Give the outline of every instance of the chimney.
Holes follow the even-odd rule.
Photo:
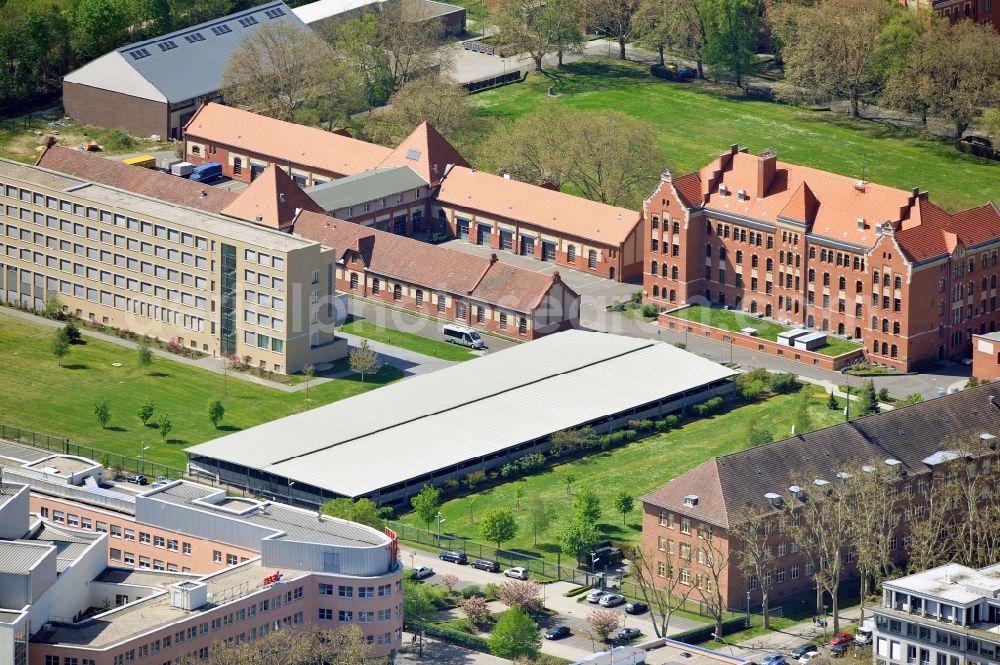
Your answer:
[[[283,193],[279,193],[279,204],[285,204],[286,200],[285,194],[282,192]]]
[[[559,271],[557,270],[552,273],[552,281],[553,283],[557,283],[561,281],[561,277]]]
[[[864,218],[857,218],[857,231],[861,231],[865,230],[865,222]]]
[[[492,253],[489,260],[490,266],[491,266],[498,262],[498,257],[496,253]]]
[[[770,148],[769,148],[758,156],[757,188],[756,193],[757,198],[763,198],[771,184],[775,175],[776,169],[776,153]]]

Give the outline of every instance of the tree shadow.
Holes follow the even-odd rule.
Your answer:
[[[165,440],[165,443],[169,445],[187,445],[188,441],[184,439],[171,438]]]
[[[220,431],[231,432],[242,431],[243,428],[237,426],[231,425],[220,425],[217,429]]]
[[[561,549],[558,544],[550,543],[543,543],[536,546],[536,550],[539,551],[551,554],[555,554],[560,553]]]
[[[125,432],[129,430],[125,428],[120,426],[110,426],[106,428],[106,429],[110,431],[117,432]]]
[[[75,363],[73,364],[65,364],[60,367],[71,370],[84,370],[89,369],[89,365],[82,363]]]
[[[171,374],[164,372],[153,371],[155,372],[150,372],[145,375],[147,376],[157,378],[163,378],[172,376]]]

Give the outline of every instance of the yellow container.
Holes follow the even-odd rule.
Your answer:
[[[144,167],[145,168],[156,169],[156,162],[155,157],[147,155],[141,155],[123,160],[123,163],[128,165]]]

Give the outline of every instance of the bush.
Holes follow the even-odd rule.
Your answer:
[[[500,584],[496,583],[487,583],[483,590],[485,597],[491,600],[495,600],[499,598],[502,588]]]
[[[503,465],[500,470],[500,476],[505,479],[512,479],[518,477],[521,472],[520,466],[516,461],[509,463]]]
[[[749,401],[754,401],[760,398],[766,390],[766,386],[763,382],[756,380],[753,381],[745,382],[739,387],[739,393],[742,399]]]
[[[613,312],[622,312],[625,310],[625,306],[618,300],[614,300],[611,306],[610,310]]]
[[[452,628],[434,624],[425,624],[424,627],[425,634],[430,637],[434,637],[453,644],[467,648],[483,652],[489,652],[487,640],[481,637],[469,634]]]
[[[588,586],[577,586],[564,593],[564,597],[568,597],[570,598],[575,597],[589,591],[592,588]]]
[[[472,584],[460,590],[461,595],[465,600],[474,596],[484,596],[483,592],[480,586],[476,584]]]
[[[670,428],[666,420],[666,419],[655,420],[654,426],[657,432],[667,432]]]
[[[646,419],[636,420],[638,419],[633,419],[626,422],[629,429],[645,432],[654,429],[654,424],[652,420]]]
[[[798,383],[795,376],[790,373],[771,374],[768,379],[768,387],[772,391],[779,394],[792,392],[798,389]]]
[[[686,349],[686,344],[682,342],[675,342],[674,345],[677,348],[684,350]]]
[[[658,316],[659,310],[657,306],[651,304],[647,304],[642,306],[642,310],[641,310],[643,317],[649,318],[653,318]]]
[[[680,426],[681,422],[681,416],[677,414],[674,414],[664,417],[668,427],[672,429]]]
[[[70,344],[80,344],[82,341],[82,334],[77,326],[72,321],[65,324],[64,328],[68,340]]]
[[[642,290],[635,290],[630,295],[630,301],[633,305],[637,306],[641,303],[643,294],[642,295]]]
[[[136,147],[137,143],[136,139],[129,135],[116,129],[109,132],[103,142],[103,146],[106,151],[115,152],[122,152]]]
[[[543,469],[545,466],[545,457],[539,453],[533,453],[519,459],[518,462],[523,473],[529,473]]]
[[[879,401],[884,403],[889,401],[890,399],[888,388],[884,387],[878,390],[877,396]]]

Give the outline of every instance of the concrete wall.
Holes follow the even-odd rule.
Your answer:
[[[30,630],[33,634],[54,617],[74,617],[77,613],[85,611],[89,606],[89,592],[86,585],[106,568],[106,536],[95,539],[72,565],[62,571],[51,586],[32,604],[30,610]]]
[[[167,103],[137,98],[115,92],[78,84],[63,82],[63,104],[66,114],[79,123],[109,128],[118,129],[129,134],[145,137],[157,134],[164,138],[169,136],[167,109]]]

